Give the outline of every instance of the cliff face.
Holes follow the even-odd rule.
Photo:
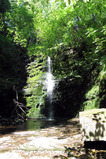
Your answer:
[[[77,51],[76,53],[75,49],[70,49],[66,48],[61,52],[57,54],[57,55],[53,57],[54,62],[53,67],[54,75],[58,80],[55,90],[55,94],[56,100],[54,100],[54,110],[57,117],[59,113],[62,116],[66,116],[75,117],[78,113],[80,110],[84,110],[96,108],[105,108],[106,106],[105,102],[106,90],[106,84],[105,77],[106,71],[105,60],[104,60],[100,58],[96,61],[95,62],[95,58],[90,61],[90,56],[87,60],[83,53],[81,57]]]
[[[101,107],[105,108],[105,97],[106,91],[105,93],[106,88],[105,83],[105,65],[104,61],[100,57],[96,62],[93,58],[90,62],[90,56],[87,60],[85,55],[80,56],[78,52],[77,53],[75,49],[73,49],[65,47],[64,48],[60,50],[56,50],[55,55],[51,54],[52,64],[52,72],[54,77],[55,83],[54,92],[53,90],[52,99],[53,111],[55,117],[75,117],[78,113],[80,110],[84,110],[96,108],[101,108]],[[25,96],[26,96],[27,105],[30,109],[31,108],[29,112],[29,116],[37,116],[48,115],[48,108],[49,110],[48,100],[46,95],[47,91],[44,84],[46,79],[47,63],[47,57],[42,54],[36,57],[35,56],[35,61],[31,63],[30,64],[27,69],[29,74],[27,81],[26,90]]]

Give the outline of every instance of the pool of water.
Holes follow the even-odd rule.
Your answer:
[[[33,131],[37,130],[51,127],[60,125],[64,125],[67,124],[68,120],[68,119],[63,118],[59,118],[54,120],[47,119],[45,118],[42,118],[38,119],[29,119],[25,121],[26,122],[20,124],[16,126],[15,126],[11,124],[7,126],[0,126],[0,134],[6,134],[16,131]]]

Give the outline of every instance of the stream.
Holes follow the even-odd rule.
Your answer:
[[[38,119],[34,119],[28,120],[24,123],[18,126],[11,126],[13,125],[5,126],[0,126],[0,158],[3,159],[43,159],[66,158],[67,156],[65,149],[70,147],[74,147],[82,144],[81,137],[79,119],[75,118],[73,119],[60,119],[54,120]]]

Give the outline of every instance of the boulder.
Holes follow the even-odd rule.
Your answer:
[[[104,108],[100,109],[94,109],[82,112],[79,113],[80,122],[81,126],[82,138],[83,141],[106,141],[106,109]]]

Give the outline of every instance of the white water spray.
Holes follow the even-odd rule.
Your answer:
[[[48,105],[49,110],[48,108],[49,113],[48,118],[49,120],[53,120],[54,118],[53,107],[52,103],[53,95],[53,90],[55,85],[55,81],[53,80],[52,69],[51,71],[52,62],[50,57],[48,57],[47,62],[48,71],[47,74],[47,95],[49,106]]]

